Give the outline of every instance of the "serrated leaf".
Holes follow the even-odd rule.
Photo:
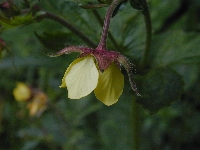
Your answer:
[[[164,107],[168,106],[174,101],[179,100],[180,97],[183,91],[184,82],[183,81],[181,76],[170,68],[157,68],[159,69],[154,69],[142,77],[140,79],[140,83],[138,84],[138,88],[142,97],[138,97],[138,102],[140,103],[146,108],[152,112],[156,112],[160,109]]]

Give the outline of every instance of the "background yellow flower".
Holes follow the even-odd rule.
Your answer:
[[[17,84],[17,85],[15,89],[13,90],[13,94],[16,100],[19,101],[24,101],[28,100],[31,96],[31,92],[30,88],[25,84],[20,82],[18,83]]]

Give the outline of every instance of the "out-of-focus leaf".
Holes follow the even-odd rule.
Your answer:
[[[1,134],[2,126],[3,114],[3,110],[4,104],[3,100],[0,96],[0,132]]]
[[[22,148],[22,150],[26,150],[37,149],[35,148],[39,145],[39,141],[27,141]]]
[[[26,128],[22,129],[17,132],[17,136],[21,137],[19,138],[24,138],[28,136],[33,137],[45,138],[44,137],[44,136],[40,129],[33,127],[29,128]]]
[[[106,4],[111,4],[113,0],[97,0],[98,2]]]
[[[97,0],[67,0],[65,1],[78,2],[97,2]]]
[[[86,9],[94,9],[106,7],[109,5],[106,4],[79,4],[79,7]]]
[[[18,26],[25,25],[35,22],[35,21],[31,14],[27,14],[27,15],[20,16],[16,16],[11,19],[10,19],[0,16],[0,24],[2,27],[0,29],[1,31],[7,29],[13,28]]]
[[[17,136],[23,139],[30,139],[26,141],[28,142],[25,142],[22,148],[22,150],[26,150],[37,149],[37,146],[41,143],[43,142],[45,146],[46,143],[44,143],[52,140],[52,135],[48,134],[46,134],[42,131],[43,130],[38,128],[32,127],[28,127],[30,128],[25,128],[18,131]]]
[[[83,110],[82,113],[80,113],[77,117],[78,120],[84,119],[84,117],[85,117],[90,114],[91,114],[96,111],[100,109],[102,106],[102,104],[100,103],[95,104],[91,105],[88,109]]]
[[[11,1],[8,1],[4,2],[0,4],[0,10],[3,15],[4,16],[10,18],[11,18],[20,14],[20,11],[18,7]]]
[[[191,88],[193,88],[194,85],[197,81],[199,77],[199,66],[200,65],[196,64],[191,63],[193,64],[188,63],[190,64],[179,64],[172,66],[173,71],[174,70],[181,75],[183,79],[185,84],[184,85],[184,89],[187,90]]]
[[[54,115],[48,114],[45,115],[43,115],[42,118],[41,122],[43,126],[46,130],[48,133],[52,133],[49,135],[49,138],[55,142],[60,143],[66,142],[66,139],[64,138],[67,133],[68,136],[70,128],[69,129],[68,124],[65,124],[61,121]]]
[[[30,1],[28,0],[24,0],[20,3],[22,3],[23,8],[29,8],[30,6]]]
[[[199,64],[200,62],[200,55],[198,56],[196,56],[186,57],[182,59],[175,62],[173,63],[177,64],[179,63],[182,64]]]
[[[2,51],[5,49],[6,45],[5,41],[4,40],[0,38],[0,59],[2,55]]]
[[[190,33],[179,31],[175,31],[171,32],[168,32],[161,35],[156,36],[153,41],[152,43],[152,47],[151,49],[154,56],[150,57],[154,59],[152,60],[151,61],[153,66],[166,66],[185,63],[189,64],[200,63],[200,59],[198,59],[200,56],[200,44],[199,46],[200,41],[200,37],[198,34],[194,33]]]
[[[142,10],[143,9],[142,5],[142,1],[140,0],[131,0],[129,1],[131,6],[131,7],[138,10]]]
[[[36,31],[35,34],[36,36],[43,45],[47,48],[52,50],[56,50],[56,51],[60,50],[65,47],[72,44],[77,44],[77,40],[72,33],[67,33],[58,31],[56,32],[43,32],[42,36],[41,34],[40,36]]]
[[[171,69],[167,68],[159,68],[151,70],[149,73],[140,78],[140,83],[138,84],[138,88],[142,97],[140,98],[139,96],[138,101],[140,103],[146,108],[152,112],[156,112],[160,109],[164,107],[168,106],[174,101],[179,99],[183,91],[184,82],[183,81],[181,76],[177,73]]]
[[[123,1],[125,2],[121,2],[115,9],[112,15],[112,17],[113,17],[119,12],[123,10],[127,5],[127,1]]]
[[[55,57],[56,61],[57,62],[51,63],[49,63],[53,61],[53,58],[51,58],[47,56],[43,55],[45,56],[39,58],[27,57],[26,58],[20,57],[14,58],[14,60],[10,59],[11,58],[5,59],[2,61],[1,61],[0,65],[0,69],[2,69],[15,68],[15,64],[18,67],[25,67],[30,66],[28,67],[35,66],[44,66],[48,67],[46,66],[53,67],[60,66],[63,62],[63,60],[61,59],[56,59]],[[70,57],[69,60],[71,59]]]

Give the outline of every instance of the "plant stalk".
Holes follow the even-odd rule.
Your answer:
[[[145,49],[141,65],[142,70],[143,69],[147,66],[148,62],[148,59],[150,51],[151,44],[152,38],[152,25],[151,20],[150,13],[146,0],[142,0],[143,2],[143,7],[142,14],[143,12],[146,28],[146,42]]]
[[[115,9],[123,0],[114,0],[109,7],[105,16],[105,17],[102,33],[101,38],[99,43],[97,49],[101,50],[105,50],[106,48],[106,42],[108,34],[109,27],[110,23],[110,21],[112,17],[113,12]]]
[[[97,20],[101,26],[102,24],[103,26],[104,21],[103,23],[103,20],[97,11],[98,10],[92,10],[92,11],[94,15],[97,19]],[[109,32],[108,31],[108,36],[110,40],[113,44],[113,45],[115,48],[116,49],[120,48],[119,47],[115,39],[111,33]]]

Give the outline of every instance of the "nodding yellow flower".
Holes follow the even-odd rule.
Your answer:
[[[13,91],[14,98],[18,101],[24,101],[28,100],[31,96],[31,90],[30,89],[26,84],[19,82],[16,87]]]
[[[62,80],[62,83],[60,87],[67,87],[68,93],[68,97],[71,99],[79,99],[90,94],[94,89],[94,91],[96,98],[103,102],[105,105],[109,106],[117,102],[119,98],[119,97],[122,93],[124,84],[124,78],[121,72],[114,62],[112,63],[102,72],[99,70],[98,65],[95,59],[92,55],[89,55],[84,57],[78,58],[71,63],[71,64],[66,71]]]
[[[108,51],[106,48],[106,42],[110,21],[113,16],[113,13],[116,8],[122,1],[113,0],[109,7],[105,16],[104,24],[100,41],[98,45],[95,49],[87,47],[73,46],[69,46],[56,53],[56,55],[49,55],[52,57],[58,56],[64,54],[68,54],[73,52],[77,52],[81,53],[79,57],[71,63],[66,71],[62,80],[62,83],[60,87],[67,87],[68,91],[68,97],[71,99],[79,99],[89,94],[94,90],[96,98],[103,102],[105,105],[109,106],[117,102],[123,90],[124,82],[124,78],[120,70],[122,65],[126,69],[132,89],[136,92],[139,97],[140,95],[137,90],[136,85],[133,79],[132,70],[132,65],[127,58],[122,55],[118,52],[114,51]]]
[[[77,52],[81,53],[79,57],[72,62],[67,69],[62,80],[61,88],[67,87],[68,93],[68,97],[71,99],[79,99],[88,95],[94,90],[95,95],[98,100],[102,101],[105,105],[109,106],[117,102],[119,98],[122,93],[124,85],[124,77],[120,70],[122,65],[125,68],[128,74],[130,83],[132,88],[137,94],[139,96],[136,85],[133,79],[132,72],[132,65],[127,58],[122,55],[118,52],[105,50],[98,47],[95,49],[84,47],[69,46],[56,53],[56,55],[50,55],[51,57],[55,57],[64,54],[68,54],[72,52]]]
[[[128,74],[130,83],[133,90],[136,91],[137,95],[140,96],[137,90],[135,83],[133,79],[132,72],[133,67],[129,60],[118,52],[113,51],[109,51],[97,48],[95,49],[84,47],[69,46],[56,53],[56,55],[50,55],[51,57],[55,57],[64,54],[68,54],[73,52],[77,52],[81,53],[79,57],[73,61],[67,69],[62,80],[61,88],[67,87],[68,93],[68,97],[71,99],[79,99],[88,95],[94,90],[95,95],[98,100],[102,101],[105,105],[109,106],[117,102],[119,98],[122,93],[124,85],[124,77],[120,70],[122,65],[125,68]]]

